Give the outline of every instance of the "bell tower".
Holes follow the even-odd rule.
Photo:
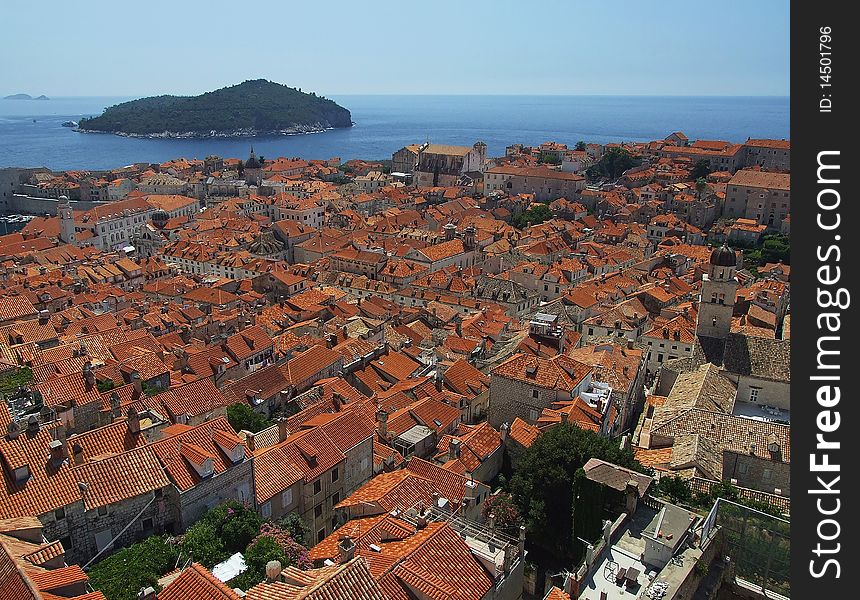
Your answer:
[[[730,333],[735,300],[738,284],[736,277],[737,259],[734,251],[724,245],[713,251],[710,258],[709,271],[703,277],[699,302],[696,332],[697,336],[726,339]]]
[[[60,196],[58,200],[58,214],[60,221],[60,240],[71,245],[76,245],[76,240],[74,216],[68,197],[64,196]]]

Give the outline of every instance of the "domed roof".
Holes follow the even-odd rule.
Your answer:
[[[737,258],[735,252],[724,244],[720,247],[712,251],[710,258],[710,264],[716,266],[735,267],[737,264]]]

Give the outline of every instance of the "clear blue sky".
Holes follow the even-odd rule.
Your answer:
[[[702,2],[687,0],[497,0],[299,1],[237,0],[128,2],[124,0],[72,2],[65,0],[3,0],[0,10],[0,94],[24,93],[60,96],[137,96],[163,93],[194,94],[253,78],[264,78],[324,94],[605,94],[660,95],[789,95],[789,1],[781,0]]]

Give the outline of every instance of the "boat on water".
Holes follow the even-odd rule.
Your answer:
[[[66,121],[61,124],[61,126],[66,127],[73,128],[78,127],[78,123],[75,121],[73,121],[69,120],[71,121]]]

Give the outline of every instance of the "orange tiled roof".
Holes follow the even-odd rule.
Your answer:
[[[197,562],[187,568],[158,594],[158,600],[240,600],[240,596],[229,587],[213,576],[211,572]]]
[[[563,389],[571,392],[592,370],[589,366],[567,356],[561,355],[546,359],[522,353],[514,356],[493,369],[492,376],[497,376],[522,382],[531,385],[548,389]]]

